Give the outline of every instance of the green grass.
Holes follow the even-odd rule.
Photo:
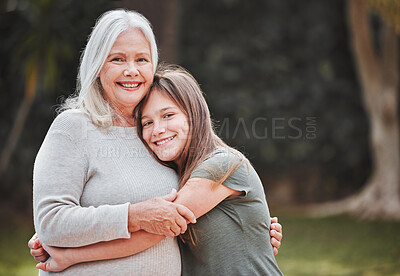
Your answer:
[[[282,272],[287,276],[298,276],[313,275],[320,276],[335,275],[353,276],[360,275],[364,276],[381,275],[400,275],[400,222],[371,222],[359,221],[345,216],[326,218],[311,218],[304,215],[282,214],[278,213],[280,221],[284,228],[284,239],[277,260]],[[0,275],[15,276],[24,276],[37,275],[38,271],[35,267],[35,262],[30,256],[26,243],[33,233],[31,227],[7,229],[2,228],[0,232]]]
[[[280,222],[284,228],[284,238],[282,246],[277,257],[277,261],[283,273],[288,276],[319,275],[340,275],[351,276],[360,275],[364,276],[377,275],[400,275],[400,222],[374,222],[358,221],[353,218],[346,217],[314,218],[299,215],[293,216],[280,216]]]
[[[27,244],[33,233],[29,228],[25,229],[19,227],[12,229],[6,229],[2,228],[0,235],[0,275],[15,276],[29,276],[38,275],[38,271],[35,267],[36,263],[31,256],[28,249]]]

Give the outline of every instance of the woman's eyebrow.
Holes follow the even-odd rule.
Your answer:
[[[108,56],[109,57],[115,55],[125,55],[125,53],[121,52],[110,52]]]

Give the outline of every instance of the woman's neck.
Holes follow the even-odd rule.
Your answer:
[[[131,127],[135,126],[135,121],[133,115],[133,111],[127,112],[129,111],[124,110],[124,111],[117,107],[118,106],[113,106],[115,113],[115,115],[113,119],[113,125],[116,126],[127,127]]]
[[[128,127],[134,127],[135,125],[135,121],[133,117],[126,117],[121,115],[117,113],[113,120],[113,126]]]

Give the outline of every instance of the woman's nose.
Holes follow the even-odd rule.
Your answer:
[[[124,76],[129,77],[137,76],[139,73],[138,69],[135,64],[134,62],[128,62],[126,67],[124,71]]]

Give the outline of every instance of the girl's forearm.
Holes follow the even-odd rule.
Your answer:
[[[112,259],[130,256],[136,254],[145,250],[153,246],[164,239],[166,237],[164,236],[149,233],[144,231],[139,231],[131,233],[131,237],[128,239],[120,239],[104,242],[102,242],[82,247],[74,248],[68,248],[66,254],[67,254],[66,259],[67,258],[74,264],[84,262],[100,260]]]

